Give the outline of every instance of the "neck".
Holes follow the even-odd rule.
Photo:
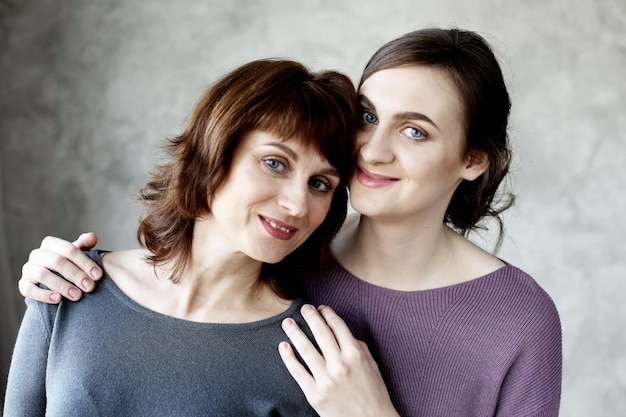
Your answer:
[[[266,283],[259,278],[263,263],[250,257],[244,253],[230,249],[221,242],[217,242],[199,227],[194,232],[191,259],[184,277],[170,288],[176,296],[176,307],[180,314],[204,316],[211,321],[225,320],[248,321],[264,318],[277,314],[285,308],[285,300],[281,300]]]
[[[175,285],[171,280],[167,281],[168,292],[171,291],[173,304],[176,306],[177,314],[189,316],[199,315],[212,316],[220,313],[233,314],[235,310],[247,310],[252,311],[259,307],[271,293],[271,289],[259,279],[262,264],[252,260],[245,255],[224,257],[223,256],[205,255],[212,252],[203,252],[203,257],[192,255],[190,264],[184,276]]]
[[[382,287],[400,290],[417,290],[437,288],[473,278],[480,274],[480,268],[474,268],[478,255],[484,253],[464,238],[441,223],[416,223],[381,220],[359,216],[347,222],[338,239],[335,248],[335,254],[342,265],[360,279]]]
[[[144,260],[149,253],[145,250],[139,250],[123,252],[114,252],[104,257],[105,269],[121,290],[138,303],[157,312],[186,320],[205,322],[238,323],[256,321],[276,315],[288,308],[290,301],[282,299],[275,294],[268,284],[260,280],[260,272],[263,264],[241,252],[226,247],[208,236],[200,227],[194,234],[191,258],[183,276],[177,277],[177,282],[169,279],[171,269],[166,265],[159,265],[155,268]]]

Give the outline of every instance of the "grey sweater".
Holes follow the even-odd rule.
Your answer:
[[[11,365],[5,402],[4,416],[222,416],[316,416],[298,386],[288,373],[278,354],[278,343],[286,338],[281,328],[282,318],[292,317],[303,327],[304,321],[298,312],[302,302],[297,301],[283,314],[257,322],[242,324],[215,324],[186,321],[154,312],[139,305],[126,296],[106,275],[94,292],[85,295],[81,302],[75,303],[64,300],[58,305],[49,305],[30,300],[19,333]],[[90,256],[99,263],[98,255],[91,251]]]

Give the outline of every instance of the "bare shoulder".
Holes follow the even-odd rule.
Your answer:
[[[464,237],[455,233],[456,237],[454,238],[455,244],[455,250],[459,275],[462,281],[466,281],[492,273],[506,265],[502,260],[490,253]]]
[[[146,261],[147,251],[140,249],[132,249],[134,250],[117,251],[109,252],[102,256],[102,264],[107,274],[112,281],[125,292],[126,288],[131,288],[137,286],[141,286],[148,276],[152,275],[152,269]]]

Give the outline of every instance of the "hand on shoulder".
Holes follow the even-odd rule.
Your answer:
[[[73,301],[78,301],[81,297],[83,292],[91,292],[95,287],[96,283],[102,276],[102,272],[98,265],[81,251],[85,249],[90,249],[97,244],[97,236],[93,233],[84,233],[73,243],[62,239],[50,236],[43,239],[40,247],[31,251],[28,260],[22,267],[22,276],[18,283],[19,292],[25,297],[34,299],[45,303],[56,304],[64,297]],[[49,289],[41,288],[40,284],[44,285]]]

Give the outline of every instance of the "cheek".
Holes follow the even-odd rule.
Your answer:
[[[415,175],[421,177],[440,177],[452,171],[458,167],[458,160],[452,155],[445,152],[438,151],[436,152],[416,152],[411,155],[408,154],[402,155],[398,158],[403,158],[403,165]]]
[[[369,141],[370,135],[363,129],[361,129],[357,131],[355,146],[355,147],[357,153],[361,148],[364,145]]]
[[[312,205],[310,212],[311,216],[310,221],[311,228],[314,229],[318,227],[322,224],[326,217],[330,208],[331,204],[331,200],[329,197],[327,200],[316,202]]]

